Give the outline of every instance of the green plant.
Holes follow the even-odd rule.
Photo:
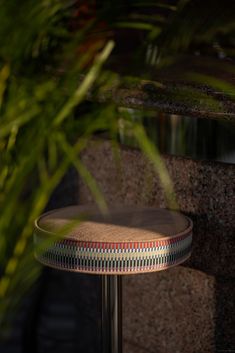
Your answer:
[[[90,94],[92,89],[99,94],[126,83],[117,73],[104,67],[115,45],[115,31],[119,28],[131,28],[144,32],[143,46],[135,51],[134,60],[147,60],[147,64],[161,69],[175,62],[179,55],[195,49],[200,44],[226,37],[230,41],[234,31],[234,24],[231,13],[218,17],[216,22],[206,20],[216,2],[209,2],[208,11],[190,23],[190,16],[203,12],[202,2],[180,1],[172,5],[159,1],[153,2],[128,1],[128,12],[125,1],[112,6],[108,0],[94,13],[93,2],[86,3],[88,15],[81,12],[77,19],[74,15],[80,6],[74,1],[44,0],[39,2],[8,0],[2,0],[0,15],[0,199],[1,210],[0,225],[0,317],[3,324],[6,317],[38,275],[40,269],[33,260],[32,233],[34,220],[44,209],[53,191],[71,164],[76,167],[80,175],[88,185],[96,201],[103,212],[107,211],[105,200],[96,182],[79,157],[80,152],[84,149],[96,130],[106,130],[117,145],[118,121],[120,116],[116,105],[111,101],[101,104],[91,104],[88,112],[80,114],[78,109]],[[165,189],[167,198],[172,207],[176,207],[171,180],[156,148],[147,137],[140,121],[135,121],[128,114],[122,115],[128,128],[136,139],[140,147],[152,162]],[[218,86],[230,92],[233,86],[207,78],[207,83]],[[146,15],[144,9],[149,6],[157,12],[155,16]],[[230,55],[232,46],[222,48]],[[193,77],[200,81],[206,78],[198,75]],[[202,26],[199,34],[195,36],[198,26]],[[139,81],[132,77],[131,83]]]

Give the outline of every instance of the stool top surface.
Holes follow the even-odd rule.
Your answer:
[[[161,239],[173,238],[188,232],[191,227],[191,221],[186,217],[178,212],[155,208],[148,207],[128,206],[115,206],[110,209],[108,215],[103,215],[95,206],[79,205],[55,210],[49,212],[41,216],[36,222],[36,230],[42,234],[48,236],[62,232],[65,238],[80,241],[111,242],[155,241]]]
[[[107,215],[103,215],[93,206],[82,206],[78,205],[52,211],[41,216],[35,223],[35,232],[34,237],[36,246],[35,251],[36,258],[43,264],[57,269],[94,274],[103,274],[107,275],[120,274],[131,274],[160,271],[182,263],[190,256],[192,237],[192,223],[190,219],[180,213],[163,209],[133,206],[113,206]],[[44,239],[49,240],[50,245],[46,246],[42,252],[37,245],[41,245]]]

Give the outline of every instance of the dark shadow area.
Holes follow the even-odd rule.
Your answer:
[[[22,345],[23,353],[63,353],[84,352],[91,353],[95,352],[100,353],[100,329],[101,325],[100,318],[100,307],[101,297],[100,292],[101,288],[100,281],[98,276],[90,276],[82,274],[59,271],[47,268],[43,268],[42,274],[39,280],[34,286],[32,295],[29,299],[31,302],[23,328],[23,339]],[[78,203],[78,175],[75,169],[71,168],[55,190],[47,206],[46,211],[67,206]]]
[[[214,276],[222,276],[234,278],[235,264],[234,254],[235,252],[235,242],[234,238],[235,230],[234,225],[230,225],[221,219],[215,217],[210,219],[207,214],[197,215],[189,213],[191,214],[187,214],[193,221],[193,236],[192,253],[191,257],[187,262],[188,266]]]
[[[101,319],[101,285],[99,276],[93,276],[71,273],[44,268],[40,277],[28,294],[24,297],[12,323],[10,334],[6,339],[0,341],[0,352],[3,353],[74,353],[72,352],[100,353],[101,344],[100,341]],[[71,168],[56,189],[48,203],[47,210],[63,207],[78,203],[78,176],[75,170]]]
[[[216,279],[216,288],[215,292],[216,300],[216,306],[215,329],[216,353],[231,352],[235,352],[235,278],[223,276],[217,276]]]
[[[101,289],[99,276],[91,276],[82,274],[66,272],[45,268],[36,291],[34,299],[31,305],[31,309],[28,313],[24,335],[23,347],[25,353],[42,353],[46,352],[57,353],[65,353],[84,352],[91,353],[95,352],[100,353],[101,346],[100,337],[101,324],[100,291]]]
[[[207,274],[215,277],[215,308],[214,319],[215,327],[214,331],[215,339],[215,348],[217,353],[228,352],[235,352],[235,279],[234,275],[235,267],[235,261],[234,257],[235,251],[235,242],[234,238],[235,230],[233,225],[228,223],[224,220],[217,218],[209,219],[207,214],[201,215],[187,214],[193,221],[194,225],[193,232],[193,241],[192,256],[183,266],[199,270]]]

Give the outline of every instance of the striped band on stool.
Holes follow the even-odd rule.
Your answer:
[[[192,232],[172,239],[150,242],[107,243],[83,242],[66,239],[54,242],[44,253],[36,253],[36,257],[42,264],[59,269],[82,272],[96,273],[115,274],[138,273],[156,271],[162,270],[181,263],[187,259],[191,252]],[[41,242],[40,236],[35,232],[35,243],[38,244]]]
[[[34,236],[36,258],[43,264],[58,269],[70,271],[98,274],[130,274],[150,272],[163,270],[183,262],[191,255],[192,231],[192,223],[190,219],[179,213],[162,209],[142,208],[131,208],[113,209],[110,217],[104,217],[92,209],[88,213],[89,217],[78,224],[72,229],[68,230],[63,238],[54,237],[62,228],[81,215],[85,208],[81,206],[75,206],[49,212],[41,216],[36,222]],[[45,247],[43,242],[49,240],[50,244]]]

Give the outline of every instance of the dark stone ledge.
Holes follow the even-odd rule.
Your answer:
[[[235,121],[235,85],[233,72],[235,72],[234,66],[232,62],[227,60],[219,60],[212,58],[197,57],[193,56],[181,58],[168,68],[159,70],[146,68],[145,64],[139,64],[137,70],[132,64],[131,60],[124,56],[115,58],[108,68],[120,74],[120,81],[114,83],[112,87],[88,95],[88,100],[94,100],[100,102],[113,102],[119,106],[138,109],[154,110],[173,114],[186,115],[197,118],[218,119],[224,119],[228,121]]]

